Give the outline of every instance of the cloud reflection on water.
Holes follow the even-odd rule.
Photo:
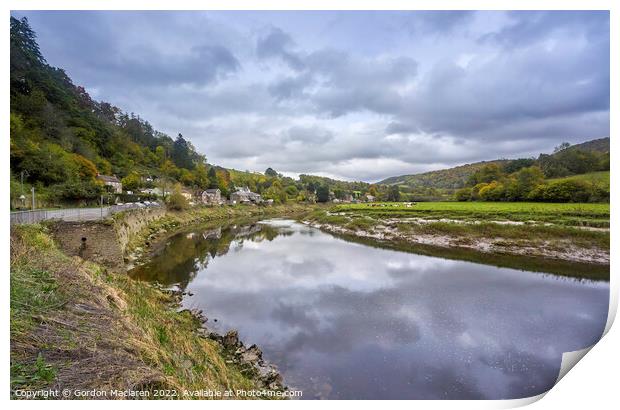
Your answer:
[[[191,261],[202,260],[200,264],[182,261],[157,275],[177,278],[184,273],[189,277],[182,285],[196,295],[185,300],[186,305],[203,309],[210,318],[218,318],[218,330],[238,329],[243,339],[261,346],[267,359],[279,365],[288,384],[304,390],[304,397],[421,399],[518,398],[538,394],[550,388],[557,377],[562,353],[583,348],[597,341],[604,328],[608,308],[609,288],[607,283],[580,282],[546,275],[375,248],[342,240],[291,221],[279,221],[261,225],[241,238],[225,229],[221,238],[205,240],[179,236],[178,241],[199,241],[195,248],[207,254],[209,246],[219,248],[218,256],[191,255]],[[236,248],[236,252],[226,252],[227,246]]]

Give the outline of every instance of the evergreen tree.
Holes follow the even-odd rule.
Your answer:
[[[212,189],[218,188],[219,184],[218,183],[217,173],[215,167],[212,166],[209,170],[208,173],[209,188]]]
[[[317,202],[328,202],[329,200],[329,187],[326,185],[319,185],[316,189]]]
[[[174,142],[171,156],[174,163],[180,168],[193,169],[194,165],[190,151],[188,142],[184,138],[180,132]]]

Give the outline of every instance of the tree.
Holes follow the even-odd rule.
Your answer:
[[[172,193],[168,199],[167,205],[168,209],[178,211],[186,210],[189,206],[189,202],[182,193],[182,188],[180,184],[175,184],[174,188]]]
[[[193,174],[194,182],[197,187],[201,189],[208,189],[210,180],[209,179],[208,172],[204,163],[200,163],[196,165]]]
[[[50,188],[51,194],[55,199],[62,200],[83,200],[99,198],[104,191],[103,185],[92,179],[90,180],[70,180],[60,184],[52,185]]]
[[[317,202],[324,203],[329,201],[329,187],[326,185],[319,185],[316,189]]]
[[[179,180],[183,185],[188,186],[193,186],[195,183],[195,176],[190,170],[183,168],[181,168],[179,174]]]
[[[29,175],[29,180],[42,182],[47,185],[57,183],[65,182],[69,180],[75,179],[79,176],[77,166],[72,156],[59,146],[55,144],[44,144],[39,148],[35,146],[28,147],[24,158],[19,165],[20,169],[28,171]]]
[[[523,168],[533,166],[537,161],[533,158],[518,158],[520,159],[513,160],[504,165],[503,172],[507,174],[511,174],[518,171]]]
[[[391,185],[389,188],[387,196],[387,201],[394,202],[399,202],[400,200],[400,191],[398,185]]]
[[[94,179],[98,175],[98,171],[96,166],[89,160],[78,154],[73,154],[72,158],[76,166],[78,174],[81,179]]]
[[[139,188],[141,184],[141,179],[140,175],[136,172],[132,172],[121,180],[124,189],[128,191],[133,191]]]
[[[157,165],[162,166],[166,160],[167,155],[166,152],[165,148],[162,146],[157,146],[155,151],[155,155],[157,159]]]
[[[266,169],[264,173],[266,176],[273,177],[278,177],[278,173],[273,169],[270,167]]]
[[[480,184],[476,184],[471,190],[471,200],[475,200],[474,201],[481,199],[479,194],[482,189],[488,185],[487,183],[478,183]]]
[[[564,150],[565,150],[570,147],[570,143],[566,142],[564,142],[554,148],[554,153],[558,153]]]
[[[468,180],[468,185],[473,186],[480,183],[489,183],[493,181],[500,180],[504,175],[501,168],[496,163],[492,163],[484,166],[478,170],[471,175]]]
[[[456,191],[455,195],[455,199],[458,201],[468,201],[472,199],[472,188],[468,187],[466,187]]]
[[[376,186],[375,185],[371,185],[369,188],[368,193],[373,196],[377,197],[378,195],[378,191]]]
[[[180,168],[193,169],[194,165],[191,155],[191,153],[188,142],[184,138],[180,132],[174,142],[172,151],[171,156],[173,162]]]
[[[599,158],[594,152],[575,149],[561,151],[560,159],[566,168],[573,174],[580,174],[594,171],[598,169]]]
[[[585,181],[569,179],[552,182],[546,185],[543,191],[543,198],[545,201],[556,202],[587,202],[592,194],[593,190],[592,184]]]
[[[544,182],[544,175],[541,169],[537,166],[533,166],[520,169],[509,182],[506,187],[506,195],[509,200],[521,200],[526,199],[528,194],[537,186]]]
[[[299,192],[298,188],[294,185],[290,185],[286,187],[285,190],[286,193],[289,198],[295,198],[298,196]]]
[[[222,196],[227,197],[229,196],[230,190],[231,180],[230,175],[228,171],[224,169],[217,171],[217,188],[219,188],[221,192]]]
[[[545,154],[540,154],[537,162],[543,171],[544,175],[548,178],[560,177],[569,175],[570,173],[564,164],[560,160],[557,156],[553,155]]]
[[[165,161],[160,168],[160,170],[164,176],[169,177],[174,177],[178,173],[178,169],[174,164],[173,162],[169,160],[165,160]]]
[[[480,198],[485,201],[499,201],[503,199],[505,194],[505,189],[504,185],[497,181],[492,181],[485,186],[480,189],[478,194]]]
[[[335,198],[339,199],[343,199],[344,198],[346,193],[345,192],[343,189],[339,188],[334,188],[333,193]]]
[[[279,180],[275,180],[271,186],[266,190],[263,196],[267,199],[273,199],[275,203],[279,204],[287,202],[287,194],[281,184]]]
[[[11,16],[10,21],[10,42],[12,51],[15,49],[21,50],[22,55],[39,63],[44,64],[45,60],[41,53],[36,40],[36,33],[32,30],[26,17],[23,17],[19,20]],[[11,65],[15,64],[13,52],[11,54]]]
[[[209,188],[212,189],[218,188],[218,180],[216,171],[215,167],[211,166],[207,174],[209,183]]]

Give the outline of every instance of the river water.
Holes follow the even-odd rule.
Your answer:
[[[348,241],[289,220],[270,220],[257,223],[187,231],[171,237],[149,262],[130,272],[133,277],[177,287],[192,294],[183,300],[184,307],[204,309],[210,328],[222,333],[235,328],[246,345],[255,343],[262,349],[266,360],[277,365],[287,385],[303,391],[303,399],[502,399],[528,397],[548,390],[557,378],[563,352],[581,349],[598,341],[605,326],[609,297],[609,282],[580,281],[563,277],[383,249]]]

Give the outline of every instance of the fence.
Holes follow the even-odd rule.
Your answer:
[[[10,219],[10,224],[31,224],[46,220],[57,219],[65,221],[89,221],[103,219],[115,213],[130,209],[144,208],[148,207],[159,206],[159,204],[152,204],[148,205],[140,204],[126,204],[122,205],[117,205],[95,208],[76,208],[48,210],[35,210],[11,212]]]

